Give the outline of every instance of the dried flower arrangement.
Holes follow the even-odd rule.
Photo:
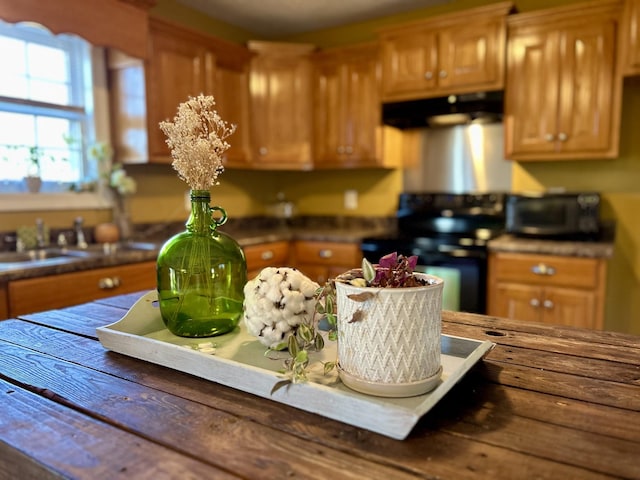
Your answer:
[[[196,97],[189,97],[188,101],[180,104],[177,113],[172,122],[166,121],[160,122],[160,127],[167,137],[166,142],[170,149],[173,160],[172,166],[178,172],[178,176],[188,184],[192,190],[207,190],[212,186],[218,184],[218,176],[224,171],[223,160],[223,154],[230,146],[225,139],[235,132],[236,125],[230,124],[223,120],[215,109],[216,102],[213,96],[200,94]]]

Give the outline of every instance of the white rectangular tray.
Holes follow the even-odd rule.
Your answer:
[[[264,355],[266,348],[246,331],[243,324],[232,333],[205,339],[182,338],[171,334],[164,326],[157,303],[157,291],[151,291],[139,299],[120,321],[97,329],[98,338],[104,347],[113,351],[181,371],[237,389],[397,439],[404,439],[423,415],[428,411],[453,387],[471,367],[493,348],[493,342],[442,335],[442,362],[443,370],[441,383],[432,391],[424,395],[407,398],[382,398],[358,393],[343,385],[335,372],[325,376],[319,363],[313,360],[336,360],[336,343],[327,340],[323,351],[311,355],[311,362],[319,367],[311,373],[310,382],[294,384],[272,391],[277,383],[282,381],[282,359],[271,359]],[[210,342],[215,349],[214,353],[203,353],[198,345]]]

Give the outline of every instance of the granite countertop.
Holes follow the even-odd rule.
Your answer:
[[[155,260],[163,243],[174,234],[184,229],[184,224],[151,226],[136,230],[136,241],[122,245],[112,251],[104,252],[102,245],[94,244],[86,251],[69,248],[71,255],[29,262],[9,263],[0,264],[0,283],[21,279],[60,274]],[[296,240],[358,243],[362,238],[387,233],[392,227],[383,221],[367,222],[332,218],[321,221],[317,220],[291,224],[280,222],[259,220],[234,222],[219,229],[231,236],[243,247],[271,242]]]
[[[573,241],[559,240],[547,240],[520,238],[506,234],[489,241],[488,246],[489,251],[494,252],[504,252],[538,254],[580,257],[597,258],[612,258],[614,246],[612,241],[594,242]]]

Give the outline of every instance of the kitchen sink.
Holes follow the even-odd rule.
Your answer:
[[[93,255],[115,255],[121,253],[147,251],[157,251],[161,248],[158,244],[150,242],[120,242],[116,243],[94,244],[89,244],[86,248],[80,249],[75,247],[69,248],[69,251],[80,253],[84,252]]]
[[[73,251],[65,249],[37,249],[20,252],[0,252],[0,264],[27,263],[44,262],[50,260],[57,260],[69,258],[75,258],[89,256],[89,252]]]

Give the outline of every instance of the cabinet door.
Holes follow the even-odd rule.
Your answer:
[[[505,127],[506,157],[516,160],[550,160],[615,158],[618,152],[619,122],[621,95],[621,80],[617,72],[616,34],[620,6],[618,1],[603,0],[577,6],[568,6],[516,15],[508,19],[510,24]]]
[[[14,281],[9,283],[9,314],[13,316],[75,305],[111,296],[156,288],[156,262],[152,261],[83,271]]]
[[[228,68],[216,67],[214,92],[217,110],[223,120],[236,125],[236,130],[232,136],[227,139],[230,146],[225,155],[225,166],[248,166],[251,156],[249,102],[249,79],[248,70],[236,70]]]
[[[146,80],[147,86],[149,152],[152,161],[171,163],[170,153],[164,133],[158,127],[159,122],[172,119],[176,115],[179,104],[187,100],[189,96],[196,96],[200,94],[212,94],[215,69],[215,57],[213,52],[204,47],[203,44],[177,34],[172,35],[167,29],[154,30],[152,23],[151,34],[151,55],[149,61]]]
[[[247,265],[248,275],[248,279],[253,279],[260,273],[263,268],[271,266],[284,266],[288,265],[289,255],[289,244],[286,240],[279,242],[272,242],[244,247],[244,251]]]
[[[425,96],[422,92],[435,89],[437,85],[437,40],[434,33],[426,32],[411,32],[411,34],[390,35],[384,38],[382,43],[383,81],[383,95],[384,99],[408,97]]]
[[[622,43],[621,48],[622,52],[623,72],[626,75],[640,75],[640,0],[627,0],[625,4],[625,9],[622,18],[623,22],[621,39]]]
[[[497,283],[494,295],[490,315],[525,321],[540,321],[541,317],[541,306],[543,299],[543,289],[540,287],[527,285],[506,283]]]
[[[557,130],[560,68],[558,56],[559,49],[557,32],[532,32],[510,36],[509,41],[507,84],[505,107],[505,140],[507,157],[516,158],[516,154],[533,154],[555,151],[554,137]]]
[[[602,326],[596,324],[596,309],[595,294],[591,292],[565,288],[557,288],[546,288],[541,307],[542,313],[541,320],[546,323],[587,328],[602,328]]]
[[[311,118],[312,112],[311,79],[311,62],[308,55],[290,54],[279,54],[275,52],[260,52],[252,61],[250,77],[252,136],[254,143],[254,162],[257,167],[264,166],[290,168],[309,168],[311,163]]]
[[[345,66],[345,93],[343,98],[346,108],[343,124],[345,139],[343,159],[343,164],[358,166],[380,164],[382,160],[382,153],[379,139],[381,124],[379,85],[379,73],[377,57],[373,55],[366,55],[348,62]]]
[[[504,72],[503,68],[505,27],[503,19],[490,19],[483,22],[477,22],[468,28],[462,28],[458,25],[454,27],[443,29],[439,34],[439,46],[437,78],[439,88],[458,93],[471,90],[477,91],[502,87],[504,80],[502,76]]]
[[[314,116],[315,121],[314,140],[316,166],[348,167],[375,166],[382,163],[380,131],[381,125],[379,99],[379,71],[377,49],[369,46],[341,49],[329,54],[322,54],[315,62],[316,69],[315,82],[316,90]]]
[[[339,163],[345,144],[345,128],[346,106],[344,102],[345,93],[344,86],[344,75],[345,66],[337,61],[323,59],[323,60],[316,62],[314,83],[316,90],[315,94],[314,117],[314,140],[315,160],[318,165]]]
[[[616,21],[609,21],[576,26],[564,30],[561,45],[561,54],[562,76],[560,86],[560,114],[556,138],[563,153],[577,152],[593,156],[601,155],[607,152],[612,140],[612,105],[614,105],[614,84],[616,49]]]

